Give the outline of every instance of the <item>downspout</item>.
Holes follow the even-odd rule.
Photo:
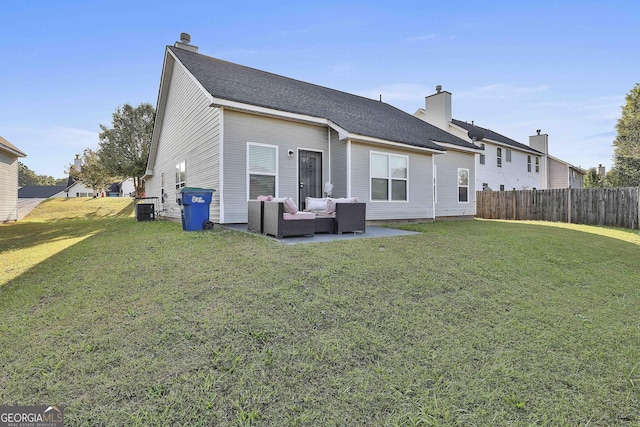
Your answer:
[[[347,169],[346,173],[347,177],[347,183],[346,181],[347,188],[347,192],[346,197],[351,197],[351,140],[347,138],[346,145],[346,153]]]
[[[432,166],[431,170],[432,174],[431,186],[432,190],[432,218],[435,222],[436,216],[436,203],[435,201],[437,189],[437,184],[435,172],[436,167],[435,166],[435,155],[433,154],[431,155],[432,161]]]
[[[480,163],[475,161],[479,159],[476,157],[480,154],[476,153],[475,152],[473,162],[474,167],[473,168],[474,176],[473,180],[474,184],[473,199],[473,216],[475,217],[477,213],[477,165]]]
[[[331,128],[329,127],[327,128],[328,148],[328,176],[327,182],[332,182],[331,167]]]
[[[225,218],[224,211],[225,213],[224,206],[224,111],[223,107],[218,107],[219,111],[219,143],[218,147],[219,151],[219,185],[220,189],[218,190],[219,198],[219,221],[221,225],[225,223],[224,216]]]

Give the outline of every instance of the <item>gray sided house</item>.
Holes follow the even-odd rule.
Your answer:
[[[15,221],[18,219],[18,159],[22,157],[26,157],[26,154],[0,136],[0,223],[4,222]]]
[[[201,55],[196,46],[190,45],[188,35],[183,34],[180,42],[166,48],[147,172],[145,178],[147,196],[159,197],[166,216],[180,218],[180,209],[177,200],[180,189],[186,187],[212,188],[216,190],[210,208],[210,218],[217,223],[247,223],[247,202],[260,195],[291,196],[301,209],[306,197],[323,197],[330,182],[334,197],[356,197],[367,204],[367,220],[399,220],[432,219],[437,215],[434,187],[449,188],[453,198],[436,200],[453,215],[475,214],[475,207],[468,203],[460,210],[458,169],[468,170],[466,186],[470,199],[475,190],[473,183],[475,154],[465,154],[460,163],[451,155],[451,179],[434,181],[434,157],[449,156],[448,146],[472,151],[476,148],[472,144],[385,103]]]

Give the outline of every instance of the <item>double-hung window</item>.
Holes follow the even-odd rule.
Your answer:
[[[532,159],[531,155],[528,155],[527,158],[527,172],[531,172],[532,170]]]
[[[248,177],[248,191],[249,199],[256,199],[258,195],[271,195],[276,196],[277,173],[277,156],[278,150],[277,146],[253,143],[248,143],[247,169]]]
[[[458,202],[464,203],[469,201],[469,169],[458,169]]]
[[[497,149],[497,167],[502,167],[502,150],[499,146]]]
[[[186,183],[186,161],[183,160],[183,161],[177,164],[176,163],[175,174],[175,188],[178,189],[185,187]]]
[[[408,157],[403,155],[397,155],[375,152],[371,152],[370,158],[371,201],[407,201],[408,187]]]
[[[512,152],[512,150],[510,149],[506,149],[505,156],[506,154],[506,162],[511,162]]]

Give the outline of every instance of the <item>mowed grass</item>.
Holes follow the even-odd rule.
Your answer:
[[[209,232],[184,233],[178,224],[164,221],[144,222],[118,217],[48,221],[46,230],[35,221],[0,227],[0,257],[19,247],[27,251],[48,243],[46,235],[89,235],[12,278],[0,278],[0,402],[13,405],[64,405],[67,425],[344,426],[629,425],[640,424],[640,236],[634,231],[539,223],[484,221],[451,221],[405,226],[420,231],[420,235],[287,246],[265,237],[218,228]]]
[[[2,263],[0,267],[0,287],[7,281],[19,275],[55,254],[95,234],[109,225],[107,221],[93,221],[99,218],[105,219],[127,217],[132,217],[134,211],[132,199],[128,198],[60,198],[45,200],[33,209],[23,220],[16,224],[0,226],[0,247],[2,251]],[[84,222],[68,221],[71,219],[79,220]]]

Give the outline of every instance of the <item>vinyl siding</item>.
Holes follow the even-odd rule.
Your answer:
[[[437,202],[435,205],[436,213],[436,217],[461,216],[475,215],[476,211],[474,181],[473,177],[475,161],[475,155],[452,150],[448,150],[446,154],[434,156],[435,165],[437,166]],[[458,168],[469,169],[469,191],[468,202],[458,202]]]
[[[164,118],[160,132],[153,175],[146,183],[146,196],[161,197],[161,174],[165,175],[164,189],[167,194],[167,202],[164,206],[166,216],[180,219],[180,208],[176,201],[179,189],[176,189],[175,166],[182,161],[186,161],[186,186],[215,189],[210,207],[210,219],[215,222],[220,222],[220,167],[219,144],[220,110],[209,106],[211,102],[210,97],[193,80],[180,64],[176,63],[171,73],[166,100]]]
[[[323,182],[327,180],[328,174],[328,136],[326,127],[225,110],[224,115],[224,189],[225,223],[243,223],[247,221],[247,146],[248,142],[278,146],[278,179],[277,197],[283,197],[290,196],[299,206],[298,193],[298,149],[314,150],[323,152]],[[295,153],[293,157],[288,157],[287,153],[290,148]]]
[[[367,202],[367,220],[429,219],[433,219],[433,171],[431,154],[352,142],[351,147],[351,197],[358,197],[358,200]],[[408,201],[399,202],[371,201],[370,192],[370,151],[408,156]]]
[[[549,188],[554,189],[569,188],[569,174],[568,167],[560,162],[553,159],[549,158]]]
[[[340,141],[338,138],[338,133],[332,130],[331,135],[331,181],[333,185],[333,197],[348,197],[347,190],[347,177],[346,173],[347,169],[347,145],[346,141]]]
[[[510,190],[514,189],[519,190],[534,189],[544,189],[543,180],[543,157],[540,155],[540,172],[535,173],[535,159],[536,155],[528,153],[512,148],[512,162],[506,162],[506,146],[500,146],[486,141],[482,141],[485,145],[485,165],[479,164],[479,155],[476,165],[476,188],[481,189],[483,183],[487,183],[492,190],[496,191],[500,189],[500,185],[504,185],[505,190]],[[502,167],[497,167],[497,147],[502,148]],[[530,154],[532,158],[532,172],[527,172],[527,157]]]
[[[18,159],[7,155],[0,151],[0,222],[11,221],[15,221],[18,217],[17,213],[18,199]]]

